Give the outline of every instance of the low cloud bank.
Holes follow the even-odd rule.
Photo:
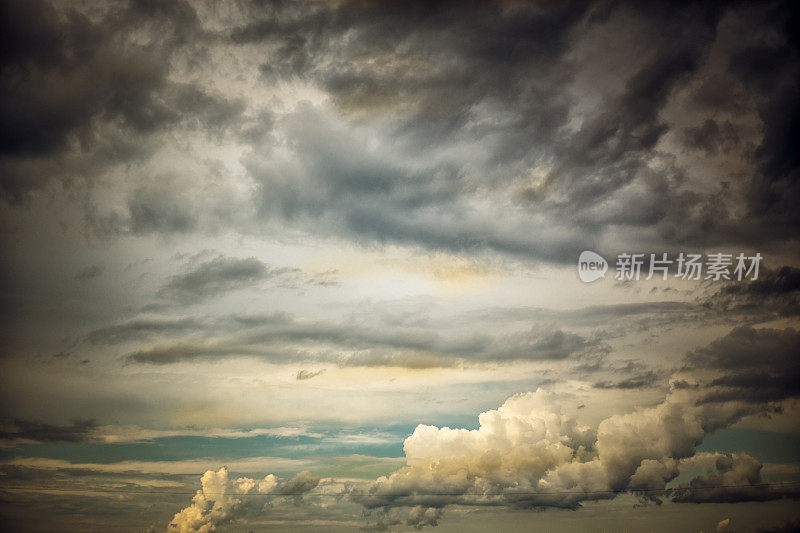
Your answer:
[[[702,349],[687,353],[685,369],[695,377],[678,373],[672,377],[670,392],[659,405],[605,418],[595,427],[583,425],[566,411],[563,399],[543,389],[512,396],[501,407],[479,414],[477,430],[419,425],[404,442],[406,466],[373,482],[350,484],[344,493],[351,501],[362,505],[377,522],[372,527],[383,528],[402,523],[419,528],[437,525],[447,505],[494,506],[534,509],[556,508],[577,509],[583,502],[611,499],[624,492],[638,496],[642,503],[661,503],[663,497],[677,503],[765,501],[800,495],[794,486],[767,485],[761,478],[761,463],[747,454],[698,454],[694,451],[707,435],[730,426],[746,416],[779,412],[782,402],[795,394],[743,394],[746,383],[731,384],[731,378],[745,371],[758,375],[766,367],[796,369],[791,363],[800,339],[794,330],[738,328]],[[254,480],[227,482],[223,491],[217,485],[220,472],[207,471],[193,504],[176,516],[172,523],[208,524],[229,519],[240,503],[235,495],[242,486],[255,487]],[[318,483],[307,474],[300,474],[283,485],[285,491],[302,494],[313,489]],[[699,469],[703,472],[686,483],[667,488],[681,473]],[[719,402],[720,393],[737,389],[738,397]],[[207,494],[207,484],[222,495],[212,500]],[[194,526],[180,531],[207,531]],[[729,352],[729,358],[721,358],[720,351]]]

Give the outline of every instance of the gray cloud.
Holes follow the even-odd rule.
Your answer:
[[[325,369],[320,370],[316,371],[312,371],[301,369],[295,375],[296,380],[306,380],[311,379],[320,375],[324,373]]]
[[[463,389],[494,395],[507,368],[488,378],[489,370],[508,363],[537,361],[541,378],[557,390],[574,378],[584,383],[581,416],[594,417],[594,398],[644,397],[650,407],[608,417],[586,428],[560,410],[566,400],[527,394],[481,416],[471,430],[419,426],[406,442],[406,467],[350,494],[378,518],[375,528],[436,526],[448,504],[570,509],[626,491],[647,500],[666,493],[677,502],[769,501],[788,494],[759,487],[761,463],[743,454],[698,457],[694,450],[707,435],[751,415],[779,413],[800,396],[797,330],[754,328],[775,319],[792,324],[800,312],[800,272],[795,266],[800,225],[797,135],[799,65],[796,8],[789,2],[752,3],[582,2],[238,2],[227,7],[179,0],[77,3],[0,1],[0,217],[4,231],[0,269],[2,333],[5,413],[28,411],[3,421],[0,436],[5,442],[93,443],[96,422],[84,419],[61,425],[43,421],[40,409],[142,419],[167,426],[187,417],[218,416],[236,381],[208,392],[192,386],[191,362],[243,356],[288,366],[287,404],[330,367],[444,368]],[[507,278],[548,275],[548,264],[573,265],[579,250],[592,249],[610,257],[621,251],[759,251],[782,268],[764,268],[758,281],[683,287],[668,296],[696,301],[627,303],[576,309],[546,287],[541,301],[560,308],[476,308],[520,301],[506,285],[468,293],[437,293],[421,304],[381,309],[384,285],[347,270],[348,286],[315,295],[339,283],[337,273],[283,268],[277,254],[316,261],[335,247],[330,262],[343,265],[388,251],[416,259],[441,252],[508,265]],[[175,528],[220,528],[248,509],[252,483],[263,483],[287,501],[321,482],[308,472],[288,481],[230,479],[225,469],[206,475],[195,501],[174,517]],[[667,386],[668,355],[646,353],[649,362],[623,364],[612,352],[634,350],[653,334],[669,350],[721,323],[735,329],[685,356],[664,402],[652,407],[654,389]],[[198,242],[233,249],[264,245],[260,258],[191,252]],[[698,465],[705,472],[669,494],[665,485]],[[606,286],[610,303],[633,297],[639,287]],[[153,412],[151,394],[170,399],[174,416]],[[399,384],[370,388],[367,401],[398,392]],[[441,415],[464,411],[445,393]],[[279,418],[300,408],[288,405],[268,413]],[[163,385],[178,373],[191,379],[172,387]],[[294,313],[256,314],[258,305]],[[465,383],[480,374],[493,383]],[[173,248],[186,254],[166,264]],[[258,289],[258,298],[235,299]],[[307,288],[313,299],[294,298]]]
[[[6,127],[0,138],[0,167],[3,171],[0,187],[7,201],[23,202],[29,192],[46,186],[49,181],[57,179],[68,185],[91,183],[97,176],[118,164],[136,164],[146,161],[156,148],[148,139],[153,134],[178,126],[195,129],[216,137],[229,128],[244,110],[244,104],[209,92],[198,86],[170,80],[171,59],[207,39],[192,6],[180,0],[156,3],[133,1],[126,5],[105,5],[90,15],[69,7],[38,1],[23,3],[4,2],[0,95],[0,116]],[[147,229],[141,217],[163,205],[164,198],[150,197],[158,206],[149,208],[141,203],[147,199],[140,194],[132,199],[135,231]],[[159,230],[170,231],[187,229],[186,224],[150,216],[150,222],[166,222]]]
[[[796,359],[800,349],[800,333],[791,328],[783,330],[764,328],[757,329],[744,326],[735,328],[727,335],[714,341],[707,346],[688,353],[685,359],[688,368],[699,370],[714,370],[715,374],[705,385],[706,389],[701,401],[710,404],[734,401],[766,404],[800,396],[800,362]]]
[[[312,475],[308,471],[304,471],[297,474],[285,482],[277,491],[281,494],[294,496],[298,496],[308,492],[316,488],[320,481],[320,477]]]
[[[411,508],[415,516],[432,509],[430,525],[434,525],[447,505],[500,506],[534,509],[558,508],[577,509],[583,502],[610,499],[628,491],[646,501],[660,501],[661,496],[668,496],[675,502],[718,502],[763,501],[796,496],[795,491],[764,487],[760,477],[761,463],[747,455],[695,454],[695,449],[709,432],[706,427],[728,427],[743,416],[735,410],[712,414],[718,420],[705,420],[710,413],[694,404],[692,394],[673,392],[657,406],[607,418],[595,429],[579,426],[556,406],[556,401],[541,389],[535,393],[521,394],[508,399],[501,408],[480,414],[478,429],[468,430],[419,425],[404,444],[407,466],[374,482],[366,488],[353,487],[350,494],[352,499],[371,509]],[[706,473],[675,489],[666,489],[666,485],[680,474],[700,466],[708,466]]]
[[[133,362],[163,364],[203,357],[256,356],[278,361],[308,361],[331,362],[344,366],[403,366],[413,368],[447,367],[470,362],[501,362],[531,360],[560,360],[595,353],[605,353],[606,349],[600,337],[589,338],[560,330],[541,332],[534,329],[495,337],[475,334],[469,337],[444,336],[431,329],[408,327],[376,327],[366,324],[300,321],[279,315],[260,322],[260,317],[252,317],[242,324],[241,317],[219,321],[197,322],[191,319],[161,323],[136,322],[121,326],[105,328],[90,334],[89,338],[114,342],[127,337],[149,338],[160,333],[179,333],[199,326],[210,339],[199,342],[192,338],[163,343],[153,348],[129,354],[128,359]],[[214,332],[211,328],[220,328],[228,334],[219,338],[210,338]],[[231,327],[240,331],[232,334]]]
[[[665,3],[562,3],[544,5],[460,3],[383,5],[357,2],[242,4],[242,12],[213,30],[205,28],[193,6],[176,0],[155,6],[144,1],[102,10],[99,19],[43,3],[9,4],[3,56],[3,118],[15,135],[2,139],[3,190],[16,202],[49,179],[99,175],[118,162],[143,164],[160,146],[150,135],[179,127],[218,140],[228,132],[250,149],[242,159],[256,193],[224,207],[196,181],[159,188],[136,182],[124,210],[105,213],[90,201],[88,219],[103,232],[174,233],[218,231],[221,225],[257,232],[265,218],[319,235],[454,251],[490,250],[509,255],[559,263],[572,261],[577,250],[615,251],[633,238],[640,246],[770,245],[794,237],[798,223],[792,207],[796,202],[797,53],[784,5],[692,4],[677,10]],[[253,48],[266,59],[250,73],[268,87],[295,79],[329,96],[334,108],[306,106],[278,113],[246,98],[226,98],[200,83],[174,82],[170,69],[201,73],[200,57],[215,69],[213,50],[220,45],[238,53]],[[739,163],[722,189],[709,186],[719,181],[669,147],[673,136],[710,156],[727,151]],[[723,29],[747,22],[753,39],[734,39]],[[756,121],[763,127],[763,138],[752,135]],[[757,37],[771,32],[777,37],[764,44]],[[600,56],[608,67],[595,73]],[[733,216],[741,207],[749,217]]]
[[[296,273],[298,269],[280,268],[272,268],[255,258],[236,258],[217,256],[216,258],[195,264],[191,264],[184,272],[172,276],[163,286],[159,292],[159,296],[186,304],[197,302],[233,290],[254,286],[262,281]]]
[[[193,205],[187,200],[169,190],[147,187],[140,187],[132,193],[128,200],[128,208],[130,215],[130,231],[138,234],[156,232],[179,233],[185,233],[195,229],[198,223],[198,216]]]
[[[739,138],[735,128],[730,121],[725,121],[721,124],[712,119],[707,119],[702,125],[690,127],[684,130],[684,142],[687,147],[703,150],[709,155],[714,156],[720,151],[727,153],[734,149],[739,142]]]
[[[651,387],[661,380],[659,374],[653,371],[648,371],[615,382],[607,381],[601,381],[594,384],[595,388],[606,389],[637,389]]]
[[[39,421],[13,419],[3,424],[0,430],[0,439],[13,440],[29,440],[38,442],[59,443],[81,443],[91,440],[94,433],[97,428],[96,420],[86,419],[73,420],[70,425],[54,425]]]
[[[705,68],[723,10],[714,5],[689,8],[665,18],[665,6],[635,7],[626,4],[603,10],[560,5],[536,10],[519,7],[512,19],[483,6],[460,7],[457,18],[449,6],[400,9],[395,32],[408,28],[401,47],[382,29],[377,33],[370,6],[348,3],[304,13],[293,8],[270,10],[269,19],[235,30],[234,42],[284,43],[262,70],[270,76],[302,76],[318,81],[345,113],[379,115],[393,118],[394,129],[383,132],[396,152],[404,149],[412,165],[364,148],[364,143],[320,113],[305,109],[282,124],[289,144],[305,164],[291,169],[254,156],[246,162],[251,174],[265,190],[263,211],[324,231],[344,232],[357,239],[406,242],[437,249],[468,250],[484,248],[553,261],[570,261],[575,250],[594,244],[608,225],[653,229],[661,242],[703,245],[712,237],[752,244],[755,232],[733,220],[719,198],[686,189],[687,170],[671,163],[654,173],[653,163],[664,158],[656,145],[671,129],[659,114],[679,87],[690,86],[692,77]],[[659,26],[648,41],[635,43],[648,49],[648,60],[624,73],[622,89],[612,98],[600,100],[598,112],[582,117],[577,129],[568,122],[579,102],[567,99],[563,90],[576,80],[566,57],[575,58],[579,32],[601,31],[617,19],[633,20],[645,27]],[[484,219],[468,203],[476,188],[473,173],[481,173],[480,192],[493,194],[516,188],[521,207],[508,220]],[[706,121],[699,130],[688,129],[703,146],[732,145],[739,126]],[[479,119],[484,106],[498,114],[511,109],[517,119],[490,126]],[[552,227],[542,228],[530,241],[520,235],[521,226],[538,226],[531,213],[547,214]],[[449,144],[464,157],[457,161],[439,157],[428,147]],[[339,54],[372,59],[371,63],[330,61],[332,48]],[[536,166],[543,167],[540,183],[530,187],[524,173]],[[469,157],[484,152],[457,149],[490,146],[493,156]],[[485,27],[479,40],[471,37],[477,20]],[[769,229],[765,224],[757,234],[760,243]],[[571,216],[568,228],[553,223]],[[314,131],[296,124],[316,123]],[[549,27],[544,35],[532,29]],[[600,201],[604,210],[592,209]]]
[[[703,304],[718,310],[722,313],[727,314],[753,315],[753,320],[763,320],[769,316],[780,317],[794,316],[800,314],[800,269],[789,266],[783,266],[776,269],[763,269],[757,280],[751,280],[740,283],[726,285],[704,299]]]
[[[110,344],[134,340],[143,341],[159,335],[170,334],[201,330],[205,327],[209,326],[208,322],[195,318],[190,317],[177,319],[162,317],[136,319],[122,324],[105,327],[92,331],[88,336],[89,341],[93,343],[106,343]]]
[[[445,333],[434,324],[386,324],[382,318],[371,315],[358,320],[350,319],[342,321],[302,320],[285,313],[178,317],[147,315],[117,324],[106,326],[89,332],[85,338],[89,344],[135,346],[140,347],[128,356],[129,361],[163,364],[198,358],[216,358],[230,356],[257,356],[277,361],[330,362],[345,366],[405,366],[414,368],[449,367],[469,362],[550,361],[604,356],[609,350],[603,334],[582,335],[565,329],[532,327],[511,332],[491,334],[474,331]],[[152,347],[141,348],[148,342]]]
[[[763,464],[747,454],[717,454],[709,456],[702,454],[694,458],[693,463],[712,463],[706,474],[694,477],[691,481],[669,491],[673,502],[680,503],[731,503],[755,501],[767,501],[785,498],[799,498],[800,494],[795,486],[773,487],[763,481],[760,474]]]

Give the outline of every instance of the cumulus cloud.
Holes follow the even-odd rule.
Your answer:
[[[306,493],[314,489],[321,480],[305,471],[282,483],[272,473],[260,480],[244,477],[232,479],[226,466],[216,471],[207,470],[201,478],[201,487],[192,499],[192,504],[175,514],[168,526],[168,530],[178,533],[208,533],[216,531],[217,527],[231,522],[244,514],[251,502],[245,501],[248,494],[279,494],[299,499]]]
[[[583,425],[565,413],[563,401],[543,389],[510,397],[500,408],[479,414],[477,430],[419,425],[403,444],[407,466],[367,484],[352,484],[345,494],[378,518],[371,528],[379,531],[401,522],[419,529],[437,525],[448,505],[499,506],[534,509],[556,508],[577,509],[583,502],[610,499],[626,491],[646,501],[659,502],[664,495],[677,503],[764,501],[797,496],[796,491],[775,489],[764,484],[760,477],[761,463],[746,454],[695,454],[695,449],[709,432],[706,427],[726,427],[742,418],[739,410],[728,411],[726,419],[709,421],[693,393],[675,389],[657,406],[607,418],[595,428]],[[228,479],[227,469],[206,472],[192,505],[177,514],[170,526],[181,531],[207,531],[236,517],[243,502],[240,496],[254,490],[295,497],[307,493],[318,485],[320,479],[304,472],[281,484],[269,476],[259,484],[250,478]],[[707,472],[672,489],[667,485],[682,472],[700,468]]]
[[[705,436],[703,415],[688,398],[673,394],[657,407],[611,417],[601,422],[596,430],[576,425],[575,421],[562,414],[554,399],[541,390],[512,397],[501,408],[480,414],[478,429],[472,430],[419,426],[404,444],[408,466],[376,481],[368,489],[353,492],[352,498],[369,508],[411,507],[413,516],[418,519],[431,509],[441,509],[448,505],[501,505],[530,508],[575,508],[585,501],[608,499],[621,492],[630,492],[648,500],[658,500],[659,495],[671,494],[674,502],[711,501],[761,501],[781,498],[791,494],[759,486],[761,464],[748,456],[715,456],[717,473],[697,478],[673,491],[665,490],[668,482],[677,477],[682,468],[708,461],[710,456],[703,455],[693,458],[695,448]]]
[[[706,470],[705,474],[694,477],[691,481],[671,490],[672,500],[676,502],[703,503],[733,503],[745,501],[766,501],[790,497],[796,497],[800,494],[795,487],[775,488],[764,482],[761,477],[762,463],[745,453],[737,454],[714,454],[702,453],[684,461],[684,467],[700,467]]]
[[[725,405],[709,407],[706,387],[720,387],[720,380],[712,375],[703,384],[692,387],[677,379],[665,400],[656,406],[606,418],[596,428],[584,427],[563,412],[560,402],[543,389],[509,398],[500,408],[481,413],[477,430],[419,425],[404,443],[407,466],[372,483],[368,488],[353,490],[351,497],[369,509],[414,508],[414,517],[422,516],[424,508],[442,509],[448,505],[501,505],[531,508],[576,508],[586,501],[614,498],[617,493],[630,492],[647,501],[660,502],[660,497],[669,496],[675,503],[763,501],[797,496],[795,489],[779,490],[765,485],[760,476],[762,464],[747,454],[694,454],[706,435],[732,424],[749,414],[765,413],[775,409],[774,401],[788,396],[769,396],[758,404],[754,401],[762,382],[739,383],[738,395],[727,398]],[[709,346],[686,355],[691,364],[720,368],[785,368],[797,354],[795,330],[738,328]],[[666,486],[683,471],[703,466],[707,472],[671,490]]]
[[[422,506],[418,506],[411,509],[406,520],[406,524],[414,527],[417,529],[421,529],[425,526],[437,526],[438,522],[442,515],[442,509],[434,507],[430,507],[426,508]]]
[[[217,526],[228,522],[232,520],[242,501],[237,495],[245,494],[255,487],[255,481],[248,478],[240,478],[236,480],[229,480],[228,470],[224,467],[215,472],[210,470],[204,473],[201,479],[202,488],[195,495],[190,506],[177,513],[169,524],[168,529],[182,533],[189,533],[193,532],[204,533],[215,531]]]

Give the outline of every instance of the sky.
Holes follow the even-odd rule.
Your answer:
[[[800,530],[800,182],[798,154],[798,10],[795,2],[444,2],[200,0],[28,1],[0,5],[0,530],[26,532],[477,531],[787,532]],[[597,268],[578,264],[584,251],[593,252]],[[687,276],[690,256],[702,271]]]

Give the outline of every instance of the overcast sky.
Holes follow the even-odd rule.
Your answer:
[[[797,7],[793,2],[588,2],[128,1],[1,2],[0,28],[0,522],[8,531],[410,531],[426,527],[444,531],[617,531],[786,531],[800,529],[800,209]],[[731,279],[683,280],[675,262],[664,277],[615,280],[616,260],[624,253],[657,255],[732,253]],[[587,284],[578,277],[578,255],[593,250],[610,263],[605,277]],[[739,280],[732,270],[738,254],[761,257],[758,273]]]

